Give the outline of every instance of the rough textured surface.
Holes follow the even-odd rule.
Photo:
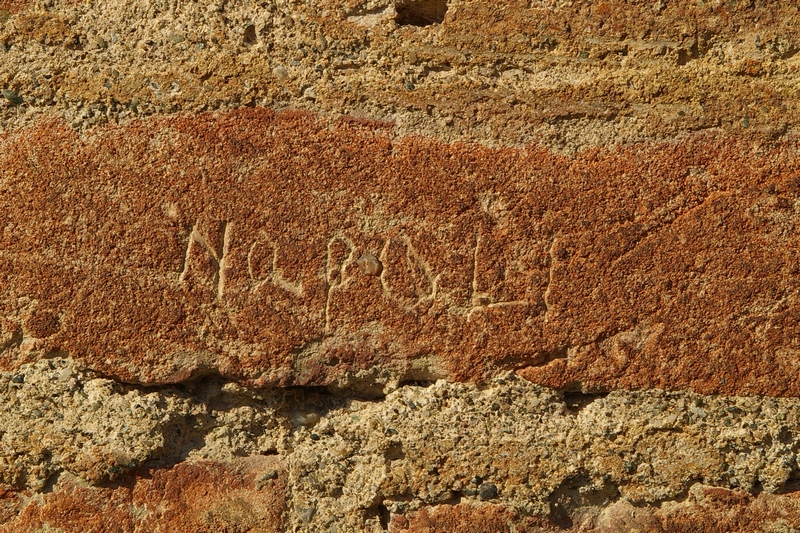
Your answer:
[[[635,506],[628,502],[620,501],[610,506],[598,516],[583,516],[574,521],[564,521],[562,527],[520,515],[496,505],[441,505],[394,519],[388,530],[393,533],[448,533],[456,530],[471,533],[495,532],[510,533],[548,533],[569,531],[599,533],[633,532],[638,533],[747,533],[752,532],[775,533],[794,532],[798,530],[800,503],[795,495],[774,495],[762,494],[756,497],[737,491],[698,486],[686,500],[659,508]]]
[[[228,463],[203,462],[188,464],[182,463],[170,468],[139,470],[137,476],[128,478],[112,487],[91,486],[67,476],[58,480],[47,493],[33,496],[26,493],[16,496],[6,492],[6,499],[0,499],[0,516],[6,516],[0,530],[4,533],[88,533],[118,532],[122,533],[145,532],[159,533],[176,532],[234,532],[267,533],[284,531],[284,521],[286,485],[283,475],[278,473],[279,463],[267,457],[232,460]]]
[[[0,380],[0,400],[5,410],[0,416],[0,436],[4,453],[0,460],[0,482],[19,488],[41,490],[52,477],[62,471],[78,475],[88,482],[115,480],[127,471],[148,461],[175,462],[188,457],[195,459],[230,459],[234,457],[274,453],[280,437],[276,412],[279,406],[259,397],[248,399],[238,397],[239,389],[234,383],[223,386],[208,384],[195,394],[175,389],[147,390],[121,385],[111,380],[76,371],[71,361],[56,358],[23,367],[18,373],[1,375]]]
[[[761,149],[722,135],[697,134],[680,142],[592,150],[567,159],[537,147],[497,149],[412,138],[394,141],[380,127],[343,122],[330,127],[307,115],[245,109],[228,114],[151,120],[99,130],[82,137],[58,123],[8,133],[0,142],[0,224],[3,228],[0,270],[3,313],[1,365],[7,370],[50,353],[66,352],[83,365],[127,381],[167,384],[207,371],[261,385],[325,385],[377,387],[409,379],[480,380],[500,370],[519,369],[524,377],[548,386],[606,390],[616,387],[688,388],[702,393],[798,395],[797,299],[799,162],[790,145]]]
[[[304,108],[339,116],[346,114],[396,122],[400,134],[428,133],[444,138],[506,144],[537,142],[569,153],[582,147],[655,138],[667,139],[686,131],[720,128],[752,139],[796,138],[800,30],[797,4],[772,0],[568,1],[552,0],[363,0],[263,1],[255,3],[148,1],[63,2],[11,0],[5,9],[29,8],[0,27],[0,87],[16,91],[20,104],[0,105],[0,125],[21,125],[42,114],[65,117],[76,129],[144,114],[231,108],[243,105]]]
[[[798,524],[800,503],[793,493],[800,475],[797,459],[800,407],[794,400],[703,396],[682,392],[614,392],[604,395],[561,393],[509,374],[482,385],[444,382],[401,386],[382,398],[358,400],[317,390],[255,390],[210,377],[181,387],[135,388],[75,369],[72,361],[57,358],[22,367],[20,373],[0,375],[1,402],[12,408],[0,414],[0,445],[5,457],[16,457],[15,464],[0,464],[4,476],[0,512],[9,533],[51,527],[67,531],[111,531],[117,522],[122,531],[266,531],[425,531],[464,531],[542,530],[619,531],[635,523],[649,531],[679,531],[697,512],[732,505],[731,527],[774,524]],[[35,404],[43,413],[29,412]]]
[[[303,532],[800,532],[798,285],[800,15],[795,3],[766,0],[575,0],[269,0],[250,3],[203,0],[0,0],[0,533]]]

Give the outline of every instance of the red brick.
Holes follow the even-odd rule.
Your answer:
[[[0,145],[2,232],[1,264],[4,337],[25,336],[0,355],[4,369],[61,349],[93,368],[124,380],[157,383],[180,381],[207,369],[253,384],[324,385],[347,373],[380,366],[404,380],[422,373],[457,380],[480,380],[500,370],[517,369],[528,379],[558,388],[579,382],[588,388],[689,388],[702,393],[797,395],[798,265],[794,204],[800,181],[800,170],[793,146],[763,149],[722,136],[699,133],[678,142],[586,151],[570,159],[536,147],[496,149],[415,138],[393,141],[385,129],[344,122],[328,127],[309,115],[245,109],[225,114],[148,120],[98,131],[85,140],[55,122],[7,135]],[[356,260],[369,252],[383,263],[380,277],[362,274]]]

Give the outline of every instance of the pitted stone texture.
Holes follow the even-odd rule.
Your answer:
[[[13,89],[22,100],[0,99],[0,130],[27,123],[40,114],[65,118],[78,130],[146,114],[223,109],[254,105],[301,108],[337,116],[353,115],[395,122],[401,134],[430,134],[443,139],[518,145],[536,141],[567,153],[585,147],[673,137],[681,133],[716,127],[757,140],[797,139],[800,29],[797,3],[773,0],[755,2],[714,0],[568,2],[545,0],[447,0],[443,20],[424,26],[404,23],[404,8],[418,10],[424,20],[425,4],[445,4],[445,0],[330,0],[242,2],[154,0],[53,1],[0,0],[0,89]]]
[[[140,470],[135,477],[129,476],[114,487],[89,486],[67,476],[57,482],[48,493],[32,497],[25,503],[18,503],[19,514],[0,522],[0,533],[212,533],[226,532],[247,533],[276,533],[284,531],[286,484],[279,460],[269,457],[254,457],[226,462],[203,462],[192,464],[179,464],[170,468]],[[266,477],[270,478],[267,482],[259,481]],[[0,492],[0,505],[4,501]]]
[[[671,1],[592,2],[457,0],[441,0],[319,0],[288,2],[0,0],[0,370],[0,533],[34,532],[493,531],[799,531],[797,488],[798,412],[793,400],[696,396],[692,393],[601,391],[659,387],[710,393],[798,396],[798,197],[798,7],[791,2]],[[349,401],[316,391],[255,390],[244,386],[329,385],[336,391],[386,399]],[[267,112],[257,106],[321,111],[325,118]],[[177,115],[173,113],[239,109],[230,114]]]
[[[437,383],[403,386],[379,400],[355,400],[311,390],[254,390],[210,378],[176,388],[105,390],[109,380],[74,371],[68,360],[54,359],[21,369],[26,380],[8,388],[0,415],[0,480],[0,533],[50,527],[68,531],[184,531],[196,526],[199,531],[216,531],[212,525],[229,524],[233,531],[258,531],[279,523],[288,531],[376,532],[444,514],[446,524],[471,517],[480,525],[505,523],[558,528],[576,524],[611,524],[630,519],[629,509],[656,511],[683,519],[692,509],[675,503],[699,501],[708,493],[717,508],[769,514],[793,523],[795,496],[766,496],[796,490],[800,408],[793,400],[703,396],[677,392],[616,392],[598,396],[552,391],[510,374],[485,385]],[[264,522],[258,513],[282,517],[279,522]],[[783,500],[786,514],[774,515]],[[14,375],[4,375],[0,383],[7,384]],[[272,503],[264,509],[261,497]],[[755,500],[748,494],[763,491]]]
[[[54,358],[21,367],[16,373],[0,374],[0,483],[21,489],[42,490],[47,482],[63,472],[73,474],[88,482],[99,482],[117,479],[126,472],[146,462],[173,461],[188,457],[194,459],[224,459],[261,452],[274,452],[282,432],[275,417],[276,404],[239,396],[237,385],[228,384],[223,387],[209,383],[197,397],[177,390],[144,390],[120,385],[111,380],[76,370],[70,360]]]
[[[307,519],[292,515],[298,525],[322,532],[335,525],[342,531],[381,531],[381,521],[402,524],[405,516],[423,516],[427,507],[461,502],[466,510],[485,504],[498,504],[501,518],[521,517],[521,524],[565,526],[584,521],[607,521],[624,513],[610,510],[637,507],[666,510],[704,487],[739,488],[747,503],[750,491],[764,490],[770,493],[792,490],[800,473],[797,463],[799,410],[793,400],[714,397],[656,391],[634,393],[618,391],[599,397],[557,392],[528,383],[511,374],[486,386],[444,383],[402,387],[379,402],[350,401],[346,406],[327,410],[315,426],[301,429],[294,437],[293,451],[287,461],[288,477],[298,507],[315,510]],[[483,523],[481,510],[472,514],[476,523]],[[679,518],[686,509],[679,507],[672,513]],[[491,527],[474,531],[497,531]],[[770,510],[776,520],[782,516]]]
[[[597,389],[655,387],[735,394],[798,395],[798,236],[794,230],[800,211],[800,163],[792,146],[766,149],[721,136],[697,134],[682,141],[589,151],[570,159],[539,148],[497,149],[412,138],[396,141],[380,126],[345,121],[329,126],[308,115],[245,109],[230,113],[146,120],[80,137],[62,124],[48,123],[4,135],[0,143],[0,366],[9,369],[63,350],[85,366],[126,381],[167,384],[210,371],[259,385],[375,385],[411,379],[479,380],[511,368],[539,384]],[[365,273],[357,261],[368,253],[380,263],[380,274]]]
[[[388,528],[389,533],[447,533],[455,531],[470,533],[579,533],[720,533],[793,533],[800,530],[800,500],[796,493],[777,495],[763,493],[755,497],[743,492],[698,485],[685,501],[666,504],[659,507],[635,506],[625,500],[615,503],[597,515],[585,515],[553,521],[543,521],[516,513],[502,506],[489,504],[479,505],[471,504],[441,505],[394,517]]]

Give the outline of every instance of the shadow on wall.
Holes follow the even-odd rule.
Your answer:
[[[395,7],[397,14],[396,19],[397,25],[408,25],[422,27],[431,25],[435,23],[442,23],[448,8],[447,5],[447,0],[399,0]]]

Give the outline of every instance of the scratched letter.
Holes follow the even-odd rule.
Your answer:
[[[179,279],[188,291],[201,295],[209,300],[222,299],[225,291],[226,272],[226,257],[228,253],[232,226],[225,221],[213,223],[198,221],[191,229],[187,238],[187,242],[183,264]]]

